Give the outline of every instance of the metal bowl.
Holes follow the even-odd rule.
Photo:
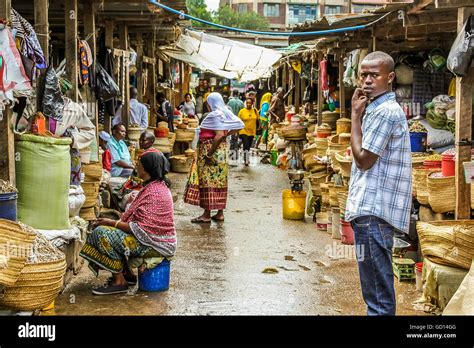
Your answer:
[[[293,181],[298,180],[302,180],[304,179],[305,171],[303,170],[289,170],[287,173],[290,180]]]

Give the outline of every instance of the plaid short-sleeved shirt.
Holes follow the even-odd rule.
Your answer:
[[[352,166],[349,193],[345,215],[346,221],[350,221],[358,217],[372,215],[377,216],[401,231],[408,232],[412,197],[412,174],[411,151],[408,124],[404,113],[395,98],[395,93],[387,93],[377,99],[367,106],[362,124],[362,148],[375,154],[379,157],[373,166],[365,171],[358,169],[354,161]]]

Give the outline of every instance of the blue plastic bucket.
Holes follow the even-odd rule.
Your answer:
[[[410,132],[410,136],[411,150],[413,152],[425,152],[426,150],[427,137],[427,133],[423,132]]]
[[[139,275],[139,288],[144,291],[153,292],[165,291],[169,289],[170,275],[170,262],[166,259],[157,266],[152,269],[148,269]]]
[[[0,196],[0,218],[9,220],[13,221],[17,221],[17,199],[18,195],[15,191],[14,193],[1,193]]]

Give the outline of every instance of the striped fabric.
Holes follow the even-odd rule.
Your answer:
[[[412,174],[411,151],[408,124],[404,113],[395,98],[395,93],[387,93],[377,99],[368,106],[362,124],[362,147],[366,150],[376,154],[379,158],[371,168],[365,171],[360,170],[353,162],[349,193],[345,215],[348,222],[358,217],[374,215],[380,218],[401,231],[408,232],[412,197]]]

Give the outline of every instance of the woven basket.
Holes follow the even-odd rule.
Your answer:
[[[423,205],[429,205],[429,197],[427,183],[427,175],[433,171],[428,169],[422,168],[413,168],[412,172],[413,180],[413,189],[416,194],[416,198],[419,203]]]
[[[348,187],[344,186],[335,186],[335,185],[329,187],[329,203],[331,207],[339,207],[338,194],[341,193],[346,193],[346,195],[348,191]]]
[[[289,140],[302,140],[306,139],[306,129],[305,127],[297,126],[298,127],[288,126],[290,127],[285,127],[281,129],[281,133],[283,138]]]
[[[450,212],[455,210],[456,201],[455,180],[455,176],[448,177],[434,178],[429,175],[427,177],[427,183],[429,199],[429,203],[433,211],[437,213],[443,213]]]
[[[170,132],[168,133],[168,137],[170,144],[170,146],[173,147],[176,140],[176,133]]]
[[[340,113],[337,112],[325,111],[322,114],[322,122],[327,124],[330,125],[332,130],[336,130],[337,126],[337,121],[338,121],[340,117]]]
[[[193,159],[192,157],[188,157],[184,155],[177,155],[179,156],[174,156],[170,157],[171,166],[171,170],[172,172],[181,173],[189,173],[190,170],[192,165]]]
[[[474,184],[469,185],[471,186],[471,209],[474,209]]]
[[[197,128],[199,125],[199,121],[196,119],[188,119],[188,127],[193,128]]]
[[[195,129],[175,129],[176,138],[175,141],[180,142],[189,142],[193,141],[195,134]]]
[[[83,208],[81,209],[79,215],[81,218],[87,221],[92,221],[97,219],[97,218],[94,205],[93,207]]]
[[[321,188],[321,184],[326,182],[327,177],[327,173],[325,172],[319,172],[311,174],[308,177],[309,182],[311,183],[311,187],[314,195],[319,196],[321,196],[322,192]]]
[[[55,300],[63,286],[63,281],[67,266],[65,256],[59,260],[25,265],[17,281],[13,286],[5,288],[3,297],[0,298],[0,304],[10,308],[21,310],[32,310],[45,308]]]
[[[82,188],[83,188],[86,199],[84,204],[83,204],[82,208],[89,208],[94,206],[97,202],[98,196],[99,196],[100,182],[85,182],[81,183]]]
[[[335,161],[339,162],[338,163],[339,173],[344,177],[348,178],[351,176],[352,160],[346,160],[344,156],[340,153],[336,153],[334,156]]]
[[[26,263],[28,255],[28,251],[31,249],[36,238],[36,234],[23,230],[20,225],[15,222],[3,219],[0,219],[0,243],[2,254],[5,252],[5,256],[8,256],[5,267],[0,268],[0,284],[6,286],[12,286],[17,280]]]
[[[92,162],[88,164],[83,164],[81,168],[82,172],[85,174],[85,181],[91,182],[100,181],[102,176],[102,172],[103,168],[102,167],[102,163],[98,162]]]
[[[326,182],[327,183],[324,183],[320,184],[321,190],[322,199],[322,203],[329,206],[330,205],[329,200],[329,191],[330,187],[335,186],[333,185],[335,184]]]
[[[417,230],[420,242],[421,250],[424,256],[437,263],[450,266],[458,267],[466,269],[470,269],[474,255],[474,220],[442,220],[444,221],[421,222],[417,222]]]
[[[337,197],[339,208],[342,215],[345,212],[347,203],[348,193],[349,192],[338,192],[337,195]]]
[[[317,154],[319,157],[323,157],[327,155],[326,154],[328,147],[328,142],[327,138],[316,138],[315,141],[317,150]]]
[[[141,128],[137,127],[129,127],[127,131],[127,135],[128,139],[134,141],[138,141],[140,137],[141,133]]]

